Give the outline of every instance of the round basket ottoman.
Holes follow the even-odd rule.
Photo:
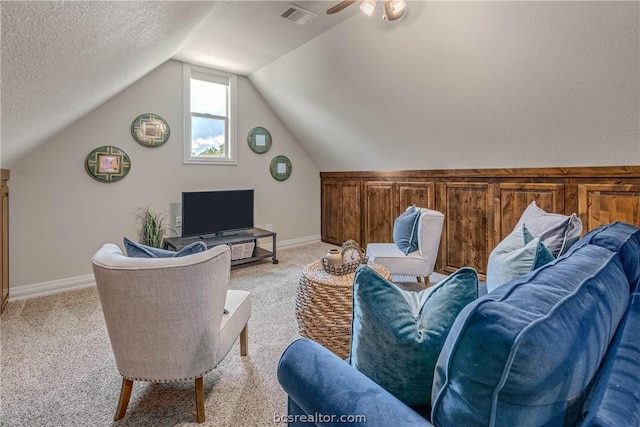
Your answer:
[[[333,275],[325,271],[321,261],[316,261],[306,266],[299,281],[296,296],[296,314],[300,335],[311,339],[319,343],[340,357],[345,358],[349,356],[350,347],[353,295],[353,280],[356,273],[350,273],[343,275]],[[391,275],[385,267],[372,263],[367,264],[386,279],[391,280]]]

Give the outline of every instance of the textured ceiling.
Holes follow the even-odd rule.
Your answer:
[[[272,62],[324,32],[358,12],[358,6],[351,6],[340,13],[329,15],[325,13],[326,9],[339,1],[275,1],[251,1],[217,2],[214,9],[206,21],[190,38],[173,58],[179,61],[204,65],[242,75],[248,75]],[[280,17],[290,3],[292,3],[318,15],[307,25],[301,26],[287,21]]]
[[[161,2],[115,1],[102,2],[86,1],[53,2],[1,1],[0,7],[2,32],[1,43],[1,118],[0,161],[3,167],[11,167],[63,129],[175,55],[175,59],[243,74],[255,71],[315,37],[355,13],[357,8],[353,7],[339,14],[328,16],[323,11],[334,2],[318,1],[301,1],[297,4],[320,15],[304,28],[280,18],[289,1],[165,1]]]
[[[249,76],[251,82],[280,117],[320,171],[567,166],[640,165],[640,2],[498,2],[409,1],[405,17],[393,23],[364,17],[361,13]]]
[[[75,120],[93,109],[171,57],[182,45],[189,32],[205,18],[213,4],[206,2],[15,2],[1,3],[2,44],[1,49],[1,143],[3,167],[10,166]]]
[[[246,75],[287,126],[320,170],[401,169],[409,168],[603,165],[640,163],[640,39],[640,2],[471,2],[409,1],[404,18],[393,23],[363,16],[355,5],[334,16],[323,12],[338,1],[293,2],[320,15],[305,28],[279,18],[289,1],[121,2],[29,2],[1,1],[1,166],[11,167],[61,130],[170,58]]]

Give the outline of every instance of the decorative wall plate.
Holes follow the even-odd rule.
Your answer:
[[[98,181],[108,183],[118,181],[125,177],[130,170],[131,164],[129,156],[123,151],[116,147],[110,146],[102,146],[90,152],[85,159],[85,167],[90,176]]]
[[[168,139],[170,135],[170,129],[167,121],[157,114],[147,113],[139,116],[134,120],[131,126],[131,132],[134,139],[140,144],[146,147],[157,147],[165,143]]]
[[[262,127],[254,127],[249,133],[247,139],[248,144],[251,150],[256,153],[261,154],[266,153],[271,148],[272,140],[271,135],[268,130]]]
[[[271,176],[272,174],[273,178],[279,181],[283,181],[289,178],[292,170],[292,165],[290,161],[286,156],[282,155],[278,155],[272,159],[270,166]]]

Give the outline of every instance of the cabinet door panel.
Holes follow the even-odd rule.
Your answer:
[[[393,223],[395,219],[396,205],[394,183],[390,182],[369,181],[365,183],[365,234],[365,244],[370,243],[393,242]]]
[[[583,224],[583,234],[608,223],[618,221],[629,223],[640,227],[640,184],[582,184],[578,186],[578,196],[579,214]]]
[[[342,210],[341,201],[341,186],[339,181],[323,181],[321,185],[321,237],[324,242],[336,244],[341,244],[340,240],[341,234],[341,214]]]
[[[452,272],[464,266],[474,267],[480,274],[485,274],[489,252],[494,246],[494,239],[492,231],[494,214],[493,207],[493,185],[486,183],[463,183],[444,183],[438,184],[439,188],[438,210],[444,213],[445,219],[443,234],[441,240],[441,265],[443,270],[448,273]]]
[[[396,216],[400,215],[407,207],[414,204],[419,207],[434,209],[435,191],[435,186],[433,182],[399,182],[395,185],[397,186],[398,200],[398,211],[396,212]]]
[[[535,201],[538,207],[547,212],[564,214],[564,184],[506,183],[501,183],[499,187],[500,210],[499,214],[500,222],[498,233],[498,238],[501,240],[511,233],[524,211],[531,202]]]
[[[355,240],[358,244],[362,245],[361,226],[361,217],[362,213],[361,204],[362,199],[361,194],[361,182],[357,181],[344,181],[341,188],[342,202],[342,232],[340,238],[340,243],[350,239]]]

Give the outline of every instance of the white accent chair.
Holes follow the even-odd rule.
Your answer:
[[[201,423],[205,421],[203,376],[219,364],[240,335],[240,354],[247,356],[247,326],[251,311],[251,297],[248,291],[228,290],[231,257],[229,248],[225,245],[188,256],[173,258],[131,258],[123,255],[119,247],[113,244],[106,244],[92,257],[93,269],[106,324],[117,367],[123,379],[115,420],[121,419],[126,413],[134,381],[167,382],[195,380],[197,421]]]
[[[367,244],[366,254],[370,260],[387,268],[392,276],[415,276],[420,283],[424,277],[425,286],[429,286],[429,276],[433,273],[438,252],[444,221],[444,216],[441,212],[424,208],[418,208],[421,212],[418,222],[418,250],[405,255],[395,243],[371,243]]]

